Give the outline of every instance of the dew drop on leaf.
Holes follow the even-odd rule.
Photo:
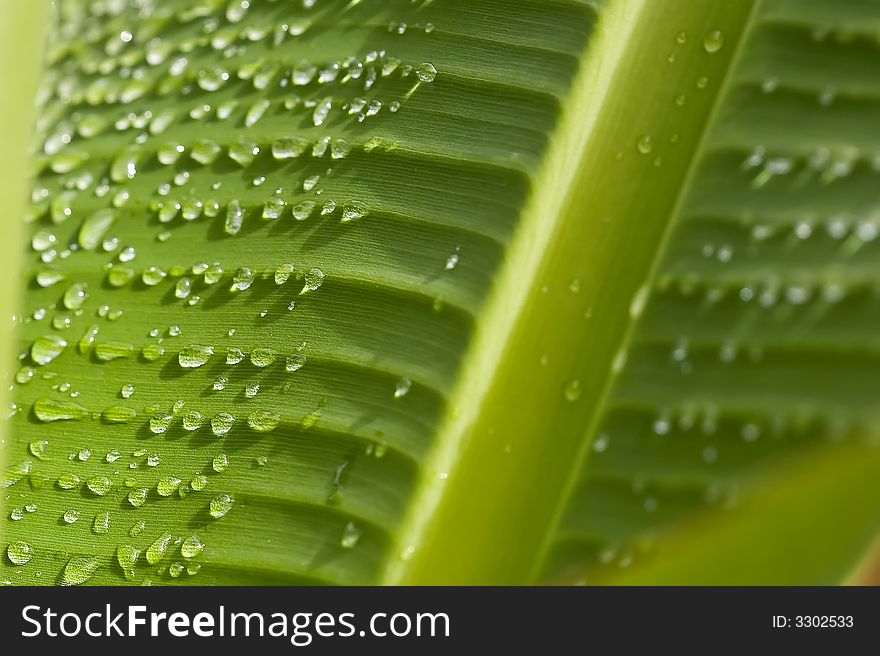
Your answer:
[[[84,583],[90,579],[100,566],[100,562],[97,556],[75,556],[68,561],[63,571],[62,580],[62,585],[78,585]]]
[[[264,411],[256,411],[250,414],[247,419],[248,426],[253,430],[257,432],[268,432],[274,430],[280,422],[280,416],[275,412],[263,410]]]
[[[154,541],[146,550],[146,559],[149,564],[154,565],[161,561],[165,555],[173,538],[172,534],[166,532]]]
[[[437,73],[435,66],[431,63],[426,62],[417,66],[415,71],[418,78],[421,82],[431,83],[435,80]]]
[[[195,368],[200,367],[207,363],[210,358],[214,353],[213,347],[197,344],[192,344],[180,350],[178,356],[178,360],[181,367],[186,368]]]
[[[17,541],[8,545],[7,550],[7,559],[14,565],[19,566],[27,564],[33,558],[33,549],[28,543],[21,541]]]
[[[182,557],[187,559],[194,558],[201,554],[204,548],[204,545],[201,539],[196,535],[191,535],[185,539],[181,545],[180,551]]]
[[[344,528],[342,537],[340,543],[343,548],[350,549],[354,548],[358,543],[361,536],[361,532],[353,522],[348,522]]]
[[[722,32],[715,30],[706,35],[703,42],[703,46],[705,51],[710,54],[718,52],[723,47],[724,39]]]
[[[224,516],[231,510],[234,502],[230,495],[223,493],[212,498],[209,505],[209,512],[210,516],[216,519],[222,518]]]

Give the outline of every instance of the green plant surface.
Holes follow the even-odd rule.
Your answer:
[[[45,37],[46,5],[39,3],[30,8],[14,0],[0,0],[0,65],[0,79],[19,96],[12,102],[0,102],[0,124],[8,126],[4,146],[0,151],[0,179],[5,180],[0,190],[0,204],[10,218],[24,215],[26,208],[26,192],[32,172],[22,163],[29,161],[28,151],[32,144],[33,108],[29,101],[34,97],[42,68],[41,46]],[[20,221],[7,220],[5,238],[0,246],[0,257],[7,267],[4,272],[14,276],[20,261],[20,244],[24,232]],[[8,364],[13,362],[14,353],[11,324],[4,320],[0,333],[0,351],[5,379],[9,378]],[[4,317],[10,317],[18,310],[20,290],[19,285],[8,284],[0,288],[0,311]],[[5,445],[5,425],[0,424],[0,446]],[[0,448],[0,470],[3,469],[5,449]]]
[[[38,143],[21,306],[3,509],[1,579],[16,584],[532,583],[576,571],[588,582],[647,567],[652,557],[635,549],[694,515],[738,506],[737,490],[754,475],[822,441],[854,441],[874,419],[876,232],[874,106],[880,96],[873,71],[875,10],[861,0],[593,0],[250,0],[123,3],[62,0],[57,3],[37,117]],[[850,570],[876,529],[865,512],[846,549],[832,549],[823,571],[792,565],[784,580],[810,584]],[[701,570],[734,584],[763,580],[767,564],[739,570],[731,581],[707,554]],[[735,544],[739,525],[732,513],[727,538]]]
[[[705,515],[663,535],[656,536],[641,549],[648,557],[638,557],[632,567],[605,570],[603,583],[619,585],[725,585],[744,580],[757,585],[801,585],[807,570],[815,583],[829,585],[852,581],[852,564],[857,563],[876,534],[877,514],[874,500],[880,490],[880,479],[877,475],[880,453],[875,444],[820,446],[794,458],[781,469],[777,468],[744,486],[741,503],[734,509],[710,508]],[[816,535],[834,535],[834,540],[817,540]]]
[[[39,170],[29,224],[34,241],[23,276],[28,291],[18,331],[22,356],[16,385],[5,514],[3,541],[30,545],[33,559],[20,567],[3,558],[4,577],[14,583],[111,583],[369,583],[379,580],[384,562],[397,556],[398,527],[423,478],[481,309],[515,228],[597,16],[592,5],[580,2],[401,2],[251,2],[150,3],[140,11],[115,3],[59,2],[41,101]],[[188,559],[180,549],[193,534],[205,548]],[[234,500],[226,516],[213,518],[223,507],[221,494]]]
[[[630,542],[703,506],[736,507],[738,479],[757,464],[784,461],[815,442],[855,440],[870,432],[876,418],[877,350],[872,326],[880,308],[876,295],[877,143],[873,117],[880,85],[865,63],[877,49],[867,27],[878,15],[870,3],[767,0],[757,3],[731,71],[652,274],[633,301],[631,316],[638,319],[621,347],[626,360],[588,432],[579,469],[570,480],[568,503],[548,544],[543,570],[547,575],[572,561],[590,557],[599,571],[631,562]],[[828,572],[854,566],[852,550],[834,548],[836,533],[819,531],[816,517],[817,537],[838,562],[780,577],[790,583],[829,583]],[[726,582],[740,584],[768,580],[755,566],[754,578],[746,568]],[[866,527],[878,530],[877,517]]]

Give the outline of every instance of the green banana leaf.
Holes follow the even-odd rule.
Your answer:
[[[190,0],[184,1],[60,0],[54,4],[45,56],[37,110],[26,254],[5,264],[23,295],[14,321],[18,352],[6,438],[0,578],[12,584],[208,584],[532,583],[578,568],[597,579],[639,563],[634,544],[699,512],[736,507],[740,482],[823,441],[858,441],[873,418],[876,381],[876,200],[877,9],[862,0],[507,0]],[[867,512],[848,548],[826,550],[835,563],[820,571],[791,553],[785,581],[810,584],[854,566],[878,528]],[[765,571],[745,569],[729,582],[757,582]]]

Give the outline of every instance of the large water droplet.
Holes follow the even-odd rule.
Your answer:
[[[67,341],[58,335],[50,334],[36,338],[31,346],[30,352],[31,358],[36,365],[47,365],[57,358],[68,346]]]
[[[304,281],[304,285],[301,294],[311,291],[315,291],[321,287],[324,282],[325,274],[319,268],[312,268],[305,274]]]
[[[8,544],[7,551],[7,557],[13,565],[19,566],[27,564],[33,558],[33,549],[28,543],[19,541]]]
[[[164,533],[151,544],[147,549],[146,554],[146,558],[149,564],[154,565],[161,561],[165,555],[173,538],[172,533]]]
[[[182,557],[187,559],[194,558],[201,554],[204,548],[204,545],[201,539],[197,535],[193,535],[186,538],[183,542],[180,549]]]
[[[180,350],[178,356],[178,360],[181,367],[186,368],[195,368],[203,366],[210,358],[214,353],[213,347],[197,344],[192,344]]]
[[[428,83],[432,82],[436,79],[437,71],[433,64],[426,62],[417,66],[415,71],[417,76],[420,81]]]
[[[87,480],[86,485],[90,491],[99,496],[103,496],[112,488],[112,482],[108,477],[101,475],[97,475]]]
[[[221,518],[227,514],[232,508],[234,502],[230,495],[223,493],[212,498],[209,505],[209,514],[213,517],[217,519]]]
[[[231,429],[235,421],[235,417],[228,413],[220,412],[211,419],[211,428],[214,435],[219,437],[227,434]]]
[[[703,47],[707,53],[716,53],[723,47],[724,41],[724,37],[721,31],[715,30],[706,35],[703,42]]]
[[[248,426],[253,430],[257,432],[268,432],[274,430],[280,422],[280,416],[275,412],[263,410],[264,411],[256,411],[250,414],[247,419]]]
[[[105,234],[116,220],[116,213],[113,209],[106,208],[99,211],[84,220],[80,228],[78,235],[78,241],[80,246],[86,250],[95,250],[102,242]]]
[[[62,585],[78,585],[84,583],[90,579],[100,566],[100,560],[95,556],[75,556],[69,560],[65,566],[62,576]]]

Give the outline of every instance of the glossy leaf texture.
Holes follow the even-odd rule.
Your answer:
[[[395,535],[418,484],[485,298],[515,227],[597,16],[591,5],[578,2],[273,2],[73,2],[58,2],[38,118],[38,175],[33,188],[19,337],[4,506],[3,543],[28,545],[30,557],[22,566],[3,556],[3,578],[13,583],[368,583],[377,581],[385,560],[398,557]]]

